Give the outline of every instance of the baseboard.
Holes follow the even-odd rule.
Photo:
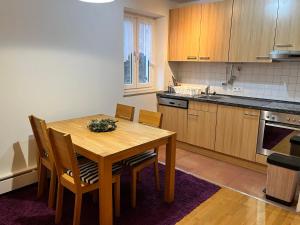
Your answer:
[[[185,143],[177,141],[177,147],[181,149],[189,151],[203,155],[212,158],[239,166],[256,171],[257,172],[264,173],[265,175],[267,167],[267,166],[256,162],[252,162],[245,160],[226,155],[215,151],[209,150],[192,145]]]
[[[37,170],[32,170],[25,173],[20,174],[16,176],[2,180],[0,182],[0,194],[6,193],[23,187],[34,183],[37,182]]]

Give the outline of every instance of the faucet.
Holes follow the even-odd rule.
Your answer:
[[[205,87],[205,95],[209,95],[210,93],[210,85],[207,85],[206,89]]]

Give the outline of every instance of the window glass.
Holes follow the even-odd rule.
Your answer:
[[[139,69],[138,82],[141,84],[146,84],[150,82],[150,72],[151,54],[152,42],[151,38],[152,34],[151,28],[151,24],[143,22],[139,22],[139,34],[138,38],[139,48]]]
[[[133,84],[133,64],[134,44],[134,24],[132,20],[124,18],[124,44],[123,42],[124,49],[124,54],[123,58],[124,66],[124,84]]]

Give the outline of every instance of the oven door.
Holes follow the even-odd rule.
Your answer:
[[[291,146],[290,139],[295,136],[300,136],[300,127],[291,125],[261,120],[260,129],[260,134],[258,142],[258,149],[257,153],[265,155],[269,155],[274,152],[283,154],[288,155],[290,155]]]

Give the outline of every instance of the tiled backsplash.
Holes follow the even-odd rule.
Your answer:
[[[252,63],[242,64],[234,64],[233,75],[237,77],[233,84],[225,86],[221,84],[225,83],[230,77],[230,64],[220,63],[200,63],[184,62],[174,65],[173,71],[179,82],[198,86],[202,89],[209,84],[213,90],[220,94],[225,94],[273,99],[282,100],[295,101],[300,102],[300,63],[285,62],[265,64]]]

